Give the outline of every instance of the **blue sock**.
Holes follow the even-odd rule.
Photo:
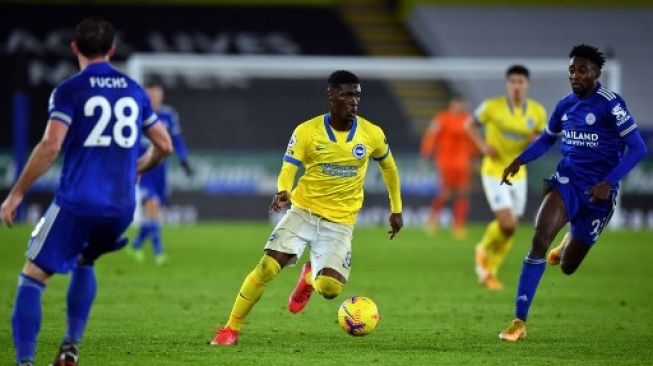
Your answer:
[[[80,265],[73,269],[67,295],[67,330],[64,342],[77,344],[81,341],[87,322],[89,315],[97,290],[97,284],[93,265]]]
[[[161,238],[161,226],[159,222],[156,222],[152,223],[152,229],[151,234],[153,251],[156,256],[159,256],[163,254],[163,246]]]
[[[133,243],[133,247],[136,251],[137,250],[141,249],[144,243],[144,242],[150,234],[152,230],[152,226],[151,222],[147,221],[143,221],[140,225],[139,231],[136,238]]]
[[[41,300],[42,294],[45,288],[45,284],[33,278],[21,273],[18,283],[18,287],[11,321],[12,323],[14,343],[18,363],[23,362],[33,361],[35,356],[36,348],[36,340],[41,324]]]
[[[546,267],[546,262],[545,258],[537,259],[532,258],[527,255],[522,266],[515,303],[515,314],[516,318],[526,321],[529,309],[532,303],[538,285]]]

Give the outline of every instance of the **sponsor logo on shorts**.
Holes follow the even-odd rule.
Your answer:
[[[342,263],[343,268],[349,270],[351,267],[352,254],[350,250],[346,255],[343,264]]]

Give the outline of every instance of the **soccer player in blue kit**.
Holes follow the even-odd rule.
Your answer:
[[[143,262],[145,258],[142,247],[147,238],[151,238],[156,264],[161,265],[165,264],[167,257],[164,252],[161,234],[161,206],[166,204],[168,196],[167,177],[167,164],[164,163],[142,175],[139,181],[140,197],[142,208],[138,233],[132,245],[132,253],[137,262]],[[187,177],[192,176],[192,170],[188,161],[188,155],[186,145],[182,137],[178,114],[175,109],[168,105],[163,105],[164,95],[163,85],[158,80],[152,79],[145,83],[145,89],[150,99],[152,107],[159,119],[166,127],[171,137],[175,153]],[[148,138],[141,138],[141,152],[146,151],[150,144]]]
[[[574,273],[596,241],[612,215],[615,203],[619,182],[639,161],[646,154],[646,148],[634,119],[629,112],[623,99],[617,94],[602,87],[598,80],[606,58],[597,48],[583,44],[573,47],[569,55],[569,78],[573,92],[559,101],[542,136],[506,167],[502,179],[502,183],[510,184],[509,177],[517,173],[521,166],[539,158],[554,144],[558,136],[562,137],[561,153],[562,157],[553,176],[546,181],[546,193],[537,215],[531,249],[528,255],[524,258],[515,301],[515,320],[498,336],[503,340],[515,342],[525,337],[527,315],[547,262],[551,265],[560,264],[563,273],[570,275]],[[570,230],[559,246],[550,251],[545,260],[546,252],[557,234],[569,222]]]
[[[51,94],[48,111],[49,119],[42,139],[35,147],[23,171],[0,208],[0,218],[7,226],[12,226],[16,209],[34,181],[48,169],[61,151],[64,155],[60,185],[51,204],[32,232],[26,255],[26,261],[19,278],[12,318],[13,335],[17,364],[23,366],[33,365],[37,338],[41,322],[41,297],[48,281],[54,273],[72,273],[67,295],[67,330],[53,365],[78,365],[78,349],[97,290],[93,263],[103,253],[123,248],[128,241],[121,236],[132,220],[135,203],[135,186],[137,175],[157,165],[172,152],[172,143],[164,125],[158,122],[157,115],[152,111],[147,94],[136,82],[114,69],[108,61],[115,51],[113,26],[105,20],[87,17],[76,26],[71,48],[78,61],[81,71],[58,85]],[[138,142],[142,130],[153,143],[149,151],[139,159]]]

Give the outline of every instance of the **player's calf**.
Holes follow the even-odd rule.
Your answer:
[[[572,233],[572,238],[564,248],[562,253],[561,260],[560,264],[562,272],[567,275],[571,275],[577,270],[591,248],[591,244],[587,244],[578,240]]]

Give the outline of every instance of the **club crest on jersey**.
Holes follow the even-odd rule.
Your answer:
[[[358,144],[354,146],[352,151],[354,158],[355,156],[358,160],[359,159],[363,158],[366,154],[366,149],[364,145],[362,144]]]
[[[532,129],[534,127],[535,123],[533,119],[532,118],[528,118],[527,121],[527,125],[529,129]]]
[[[585,120],[585,122],[589,125],[593,125],[596,121],[596,116],[591,112],[590,112],[586,115]]]

